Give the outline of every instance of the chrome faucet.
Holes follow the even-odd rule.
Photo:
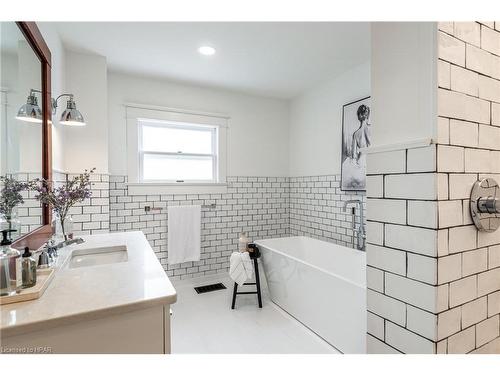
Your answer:
[[[349,205],[354,205],[354,211],[352,219],[352,228],[353,232],[352,243],[354,248],[354,239],[356,235],[357,241],[357,249],[361,250],[365,250],[365,243],[366,237],[364,225],[364,217],[363,212],[362,201],[358,199],[354,200],[348,200],[344,202],[343,208],[343,212],[346,212]],[[359,211],[360,222],[358,228],[356,228],[355,219],[356,214],[355,212],[356,206]]]
[[[76,243],[76,244],[80,244],[86,242],[81,238],[76,238],[68,240],[59,242],[57,245],[53,239],[49,240],[46,245],[47,252],[51,258],[57,257],[57,251],[62,248]]]
[[[56,242],[54,239],[50,239],[45,243],[43,247],[37,250],[37,253],[39,253],[38,260],[38,267],[43,268],[50,267],[57,263],[58,254],[58,250],[66,246],[74,244],[80,244],[86,242],[81,238],[76,238],[70,240],[62,241],[56,244]]]

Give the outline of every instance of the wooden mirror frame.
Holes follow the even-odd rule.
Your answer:
[[[51,91],[51,53],[40,31],[35,22],[15,22],[19,28],[41,63],[41,71],[42,111],[42,177],[48,181],[52,180],[52,145],[51,128],[52,124]],[[42,245],[53,235],[53,229],[51,225],[51,210],[49,206],[44,204],[42,207],[42,225],[38,228],[20,237],[13,242],[12,247],[18,249],[22,249],[27,246],[32,250],[38,249]]]

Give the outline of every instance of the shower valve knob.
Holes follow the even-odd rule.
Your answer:
[[[485,179],[475,182],[471,193],[470,202],[470,212],[474,223],[479,231],[492,232],[498,229],[500,225],[500,206],[499,185],[493,178],[486,178]]]
[[[493,214],[500,213],[500,204],[498,204],[498,198],[494,197],[481,197],[477,202],[477,204],[479,212],[484,213]]]

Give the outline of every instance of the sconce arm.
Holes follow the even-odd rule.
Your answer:
[[[55,99],[56,103],[61,97],[67,96],[71,98],[72,100],[74,96],[73,94],[64,93],[60,95]]]
[[[63,97],[70,97],[69,101],[73,102],[74,95],[69,93],[63,93],[55,98],[51,98],[51,103],[52,115],[55,115],[57,110],[58,104],[58,100]],[[35,89],[31,88],[33,89],[30,89],[30,97],[36,96],[35,95],[35,93],[43,94],[41,90]]]
[[[63,97],[67,96],[71,98],[72,101],[73,97],[73,94],[70,94],[64,93],[60,95],[56,98],[57,99],[52,98],[52,114],[55,116],[58,105],[58,100],[62,97]]]

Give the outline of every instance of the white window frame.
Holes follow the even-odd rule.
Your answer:
[[[217,126],[212,126],[193,124],[168,122],[151,119],[138,119],[138,129],[139,149],[138,153],[139,163],[139,182],[146,183],[203,183],[215,183],[219,182],[218,173],[218,149],[217,147],[219,130]],[[154,180],[144,180],[144,157],[146,154],[153,155],[159,155],[183,157],[203,157],[212,159],[212,179],[208,180]],[[175,129],[182,129],[194,131],[202,131],[211,133],[211,141],[212,153],[208,154],[185,153],[181,151],[177,152],[147,151],[142,148],[143,142],[143,130],[144,126],[164,128]]]
[[[225,115],[212,113],[175,109],[164,107],[130,104],[126,104],[127,136],[127,159],[129,194],[169,194],[224,193],[226,189],[226,182],[229,117]],[[195,128],[207,127],[213,130],[215,135],[212,139],[214,143],[214,181],[142,181],[142,133],[141,122],[153,123],[157,121],[160,126]]]

